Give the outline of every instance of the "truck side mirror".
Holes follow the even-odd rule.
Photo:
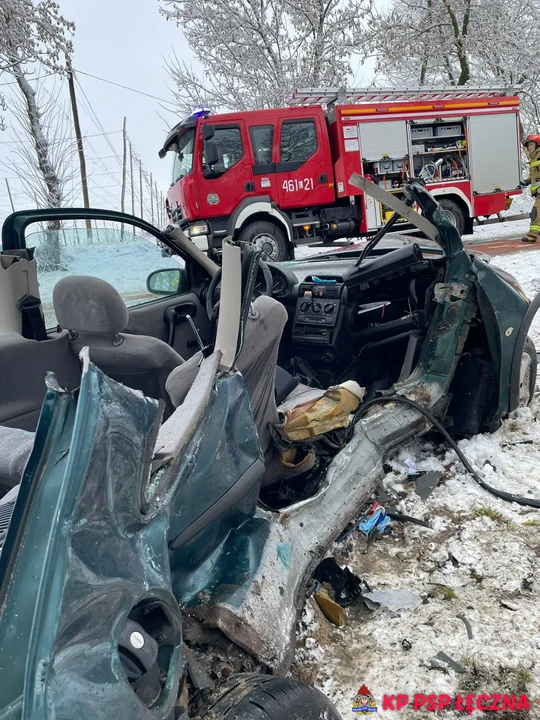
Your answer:
[[[202,137],[205,142],[212,139],[214,137],[215,133],[215,127],[212,123],[202,124]]]
[[[207,167],[211,167],[216,164],[219,160],[219,152],[218,147],[216,142],[212,140],[204,141],[203,147],[204,159]]]

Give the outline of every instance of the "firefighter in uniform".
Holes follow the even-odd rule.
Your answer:
[[[531,194],[535,200],[533,208],[531,212],[531,223],[529,231],[526,237],[522,238],[522,242],[532,243],[536,243],[540,233],[540,134],[531,134],[524,140],[524,145],[529,156],[529,177],[524,181],[523,185],[531,185]]]

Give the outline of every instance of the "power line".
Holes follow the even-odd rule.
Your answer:
[[[37,81],[51,76],[60,73],[52,72],[38,77],[33,78],[31,77],[27,77],[25,78],[29,81]],[[14,85],[18,84],[17,81],[9,81],[11,82],[0,83],[1,87],[5,86]]]
[[[22,144],[34,144],[33,141],[25,140],[19,140],[17,141],[1,141],[0,145],[13,144],[17,145]],[[98,133],[85,136],[83,138],[92,137],[96,137],[112,135],[117,134],[123,131],[119,130],[106,133],[107,132]],[[57,144],[64,142],[68,140],[74,140],[73,136],[69,136],[48,143],[49,146]]]
[[[86,101],[86,104],[90,111],[92,120],[96,126],[100,131],[104,132],[104,129],[97,115],[92,106],[92,105],[76,75],[75,76],[75,80],[84,98],[83,103]],[[114,155],[115,155],[117,159],[119,164],[122,165],[122,162],[114,146],[106,136],[106,141]]]
[[[124,85],[119,83],[114,82],[94,75],[77,69],[76,72],[104,82],[124,89],[159,101],[161,102],[170,103],[170,101],[144,92]]]

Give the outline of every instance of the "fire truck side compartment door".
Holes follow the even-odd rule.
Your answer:
[[[321,115],[291,119],[284,117],[279,121],[277,142],[275,143],[276,179],[279,195],[279,202],[281,209],[298,208],[329,204],[335,201],[334,179],[327,128]]]
[[[406,125],[406,120],[392,120],[390,121],[365,122],[359,124],[360,136],[360,151],[362,159],[368,162],[377,162],[381,160],[386,156],[392,159],[402,159],[409,154]]]
[[[514,190],[519,187],[520,175],[520,155],[518,117],[515,112],[500,114],[492,113],[488,115],[472,115],[469,120],[469,157],[471,166],[472,188],[474,193],[491,193],[499,189],[503,191]]]

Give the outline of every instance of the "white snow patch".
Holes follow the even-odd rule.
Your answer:
[[[486,241],[519,238],[527,234],[530,226],[530,219],[521,219],[523,220],[497,222],[484,225],[476,225],[472,234],[464,235],[462,239],[466,242],[473,241]]]

